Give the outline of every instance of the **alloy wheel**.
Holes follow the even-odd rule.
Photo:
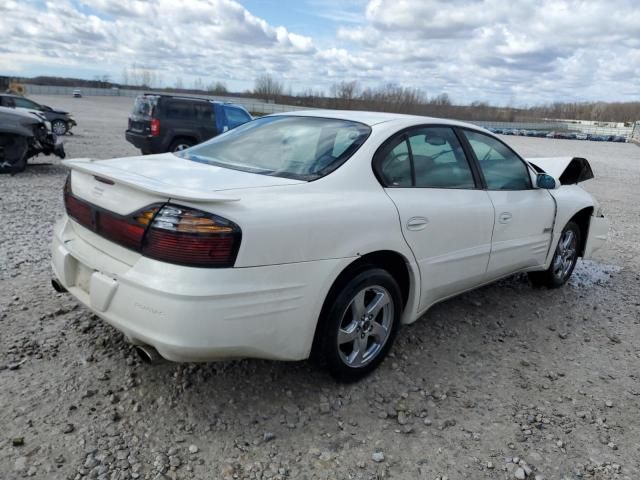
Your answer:
[[[383,286],[373,285],[360,290],[353,298],[343,315],[339,328],[337,340],[340,358],[348,366],[354,368],[360,368],[371,362],[382,350],[392,330],[394,314],[394,302],[388,291]]]
[[[563,232],[563,233],[558,244],[552,266],[553,275],[559,280],[564,279],[570,272],[577,258],[577,240],[576,236],[572,230],[568,229]]]
[[[57,135],[63,135],[65,134],[67,129],[66,124],[62,121],[54,121],[51,127],[53,132]]]

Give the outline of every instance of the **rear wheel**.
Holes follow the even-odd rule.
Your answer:
[[[393,343],[398,329],[402,312],[402,303],[400,289],[394,278],[387,271],[372,267],[360,272],[347,282],[341,290],[328,299],[318,326],[314,355],[326,366],[334,377],[342,381],[355,381],[365,376],[378,366],[387,354]]]
[[[571,276],[577,262],[578,256],[578,250],[581,240],[579,226],[571,220],[565,227],[562,232],[550,266],[547,270],[540,272],[529,272],[529,278],[533,285],[538,286],[545,286],[549,288],[557,288],[565,284]]]
[[[51,129],[56,135],[61,136],[66,134],[68,130],[68,127],[67,122],[58,119],[51,122]]]
[[[191,139],[187,138],[178,138],[173,141],[169,147],[169,152],[175,152],[183,150],[195,145],[196,142]]]

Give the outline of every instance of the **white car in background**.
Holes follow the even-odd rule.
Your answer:
[[[475,126],[454,121],[397,114],[318,110],[262,117],[204,143],[177,153],[106,160],[78,159],[63,162],[72,169],[64,191],[66,214],[55,226],[52,262],[56,290],[67,290],[94,313],[118,329],[143,352],[175,361],[205,361],[242,356],[297,361],[314,354],[341,380],[356,380],[375,368],[388,352],[400,325],[414,322],[437,302],[517,272],[529,272],[532,282],[556,288],[567,282],[579,256],[586,258],[606,242],[608,225],[593,197],[576,184],[593,176],[587,161],[579,158],[523,159],[497,137]]]

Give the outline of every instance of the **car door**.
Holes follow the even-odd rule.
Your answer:
[[[477,172],[473,171],[458,138],[452,128],[440,126],[428,126],[410,129],[394,137],[379,149],[374,160],[374,168],[388,195],[396,205],[399,214],[402,232],[419,265],[421,280],[420,310],[424,310],[438,300],[483,283],[490,252],[494,213],[492,204],[486,192],[479,187]]]
[[[208,101],[204,102],[200,102],[194,103],[195,122],[196,122],[198,131],[202,141],[204,141],[214,137],[219,133],[216,124],[214,104]]]
[[[229,129],[232,129],[247,122],[251,120],[251,117],[243,110],[239,108],[224,105],[224,109]]]
[[[497,278],[524,269],[544,264],[550,244],[555,215],[555,202],[547,190],[534,188],[531,181],[531,176],[528,165],[508,146],[493,136],[479,132],[465,129],[463,133],[479,165],[487,190],[495,211],[494,228],[491,252],[487,273],[488,278]]]

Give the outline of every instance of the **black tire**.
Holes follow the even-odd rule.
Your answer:
[[[169,152],[174,152],[179,151],[185,148],[187,148],[196,144],[195,140],[188,138],[180,137],[173,140],[169,147]]]
[[[577,262],[579,254],[579,248],[581,244],[581,234],[579,226],[571,220],[565,227],[562,232],[550,266],[547,270],[536,272],[529,272],[528,276],[532,284],[537,287],[558,288],[565,284],[571,276]],[[568,240],[570,245],[566,246]]]
[[[2,153],[0,156],[0,165],[4,163],[11,163],[0,167],[0,174],[11,174],[23,172],[27,167],[28,144],[27,140],[23,137],[8,135],[0,138],[0,149]]]
[[[52,132],[59,136],[65,135],[68,131],[68,126],[67,122],[63,120],[57,119],[58,120],[53,120],[51,123],[51,128]]]
[[[336,291],[332,292],[325,302],[318,324],[312,356],[322,364],[338,381],[349,382],[357,381],[367,375],[381,363],[392,346],[399,327],[403,308],[400,288],[394,278],[385,270],[373,266],[358,272]],[[380,309],[367,308],[375,304],[376,299],[379,299]],[[339,332],[343,332],[340,338],[343,344],[339,344]],[[362,312],[359,316],[355,311]],[[358,307],[359,302],[362,308]]]

